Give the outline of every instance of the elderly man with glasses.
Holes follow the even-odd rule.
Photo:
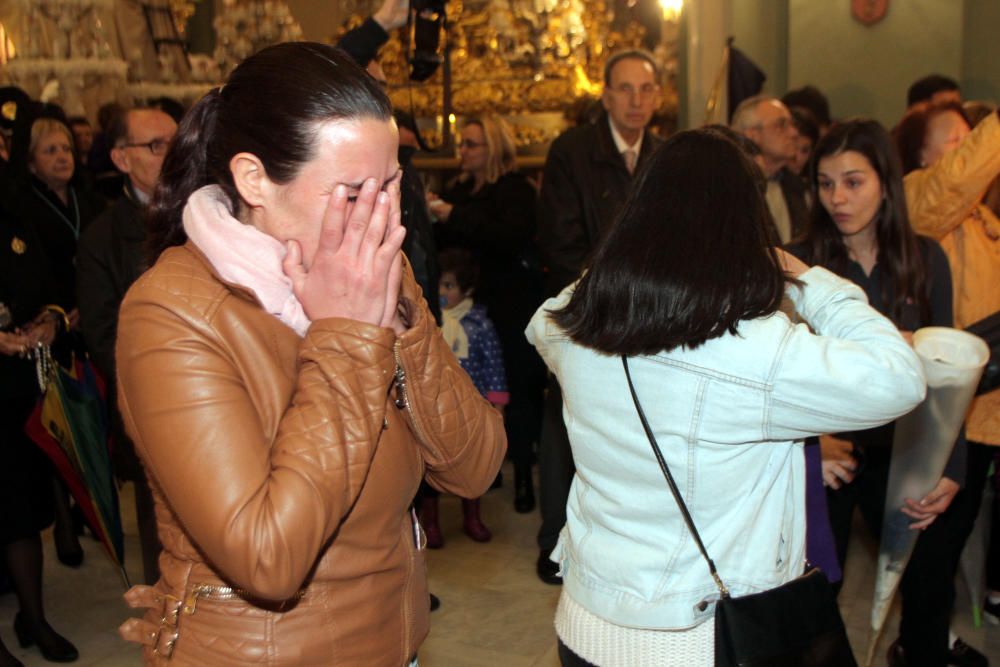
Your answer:
[[[798,236],[805,228],[808,216],[808,208],[805,196],[805,187],[800,179],[787,168],[795,157],[797,149],[795,129],[790,111],[779,99],[766,95],[759,95],[743,101],[735,110],[731,124],[732,129],[753,141],[761,150],[759,162],[768,180],[766,198],[774,223],[783,244]]]
[[[156,109],[132,109],[123,113],[110,124],[108,133],[112,162],[126,177],[121,196],[90,225],[80,240],[77,252],[77,293],[81,330],[93,360],[110,385],[115,381],[115,361],[114,356],[119,306],[129,287],[147,267],[145,252],[145,210],[151,201],[164,160],[178,126],[168,114]],[[115,437],[115,471],[119,479],[135,482],[136,510],[139,528],[145,582],[152,585],[159,577],[157,560],[160,549],[156,531],[151,494],[140,464],[121,426],[120,415],[114,410],[113,426]],[[108,396],[115,396],[114,388],[109,386]]]

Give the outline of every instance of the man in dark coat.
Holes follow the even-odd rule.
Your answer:
[[[547,269],[546,294],[555,295],[578,277],[588,258],[614,220],[625,200],[633,175],[663,141],[646,129],[660,103],[661,95],[657,66],[651,55],[642,51],[623,51],[609,57],[604,72],[604,89],[601,99],[605,112],[596,122],[569,129],[553,142],[546,161],[538,213],[539,243]],[[539,448],[540,506],[543,522],[538,535],[539,557],[537,563],[537,575],[546,583],[561,584],[557,565],[549,559],[565,521],[565,506],[575,469],[561,411],[561,391],[553,379],[547,394],[542,436]]]
[[[127,178],[120,197],[88,227],[79,242],[77,253],[77,294],[81,330],[93,360],[109,383],[109,396],[114,396],[115,360],[114,355],[119,307],[129,287],[148,266],[145,250],[145,211],[157,183],[164,158],[178,127],[170,115],[155,109],[131,109],[111,123],[108,132],[112,161]],[[114,410],[115,466],[118,477],[135,482],[136,507],[146,584],[154,584],[159,577],[157,560],[160,549],[149,487],[132,445],[124,434],[119,415]]]
[[[808,218],[808,208],[805,195],[806,189],[801,179],[787,168],[797,149],[792,115],[788,108],[777,98],[766,95],[758,95],[742,102],[735,110],[731,126],[734,131],[750,139],[761,149],[760,164],[768,180],[765,198],[782,245],[803,234]]]

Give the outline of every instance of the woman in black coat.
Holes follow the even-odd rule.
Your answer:
[[[19,604],[19,610],[13,625],[21,647],[37,644],[46,659],[64,662],[77,659],[77,649],[51,627],[45,617],[42,601],[42,546],[39,532],[53,522],[52,467],[41,451],[24,433],[24,425],[40,395],[34,356],[37,344],[50,345],[64,325],[62,314],[47,307],[53,303],[57,291],[47,254],[31,226],[0,209],[0,546]],[[21,665],[0,643],[0,667]]]
[[[31,127],[25,176],[14,197],[16,216],[33,228],[49,259],[56,290],[55,302],[67,311],[74,326],[76,321],[75,269],[74,264],[78,240],[81,233],[104,208],[105,202],[88,188],[79,184],[76,175],[72,133],[60,120],[45,117],[35,120]]]
[[[437,221],[435,233],[438,248],[463,247],[473,251],[480,268],[480,279],[475,292],[477,302],[483,304],[495,325],[501,343],[511,399],[505,414],[510,456],[515,466],[515,507],[520,513],[529,511],[535,507],[531,475],[532,443],[537,441],[541,428],[541,410],[545,379],[544,365],[525,339],[524,330],[531,316],[543,300],[542,275],[535,242],[537,191],[529,180],[517,170],[514,139],[507,125],[497,116],[485,116],[465,122],[461,134],[460,151],[462,174],[440,198],[430,195],[429,206]]]

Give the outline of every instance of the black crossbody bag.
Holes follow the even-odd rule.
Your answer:
[[[846,633],[833,590],[825,576],[819,569],[813,568],[794,580],[770,590],[741,597],[732,597],[708,554],[665,461],[643,411],[631,378],[627,358],[621,357],[631,394],[640,420],[665,479],[679,507],[688,529],[707,564],[710,573],[720,593],[715,612],[715,667],[857,667]]]

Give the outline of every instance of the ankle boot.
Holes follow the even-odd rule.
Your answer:
[[[532,511],[535,506],[535,498],[533,488],[532,470],[530,464],[515,464],[515,492],[514,507],[516,512],[521,513],[527,513]]]
[[[492,535],[488,528],[483,524],[480,518],[480,499],[462,499],[464,520],[463,521],[463,530],[472,540],[479,542],[487,542],[491,539]]]
[[[440,549],[443,545],[443,536],[439,524],[439,496],[432,497],[426,496],[421,499],[419,513],[419,519],[425,533],[427,542],[427,548],[432,549]]]

